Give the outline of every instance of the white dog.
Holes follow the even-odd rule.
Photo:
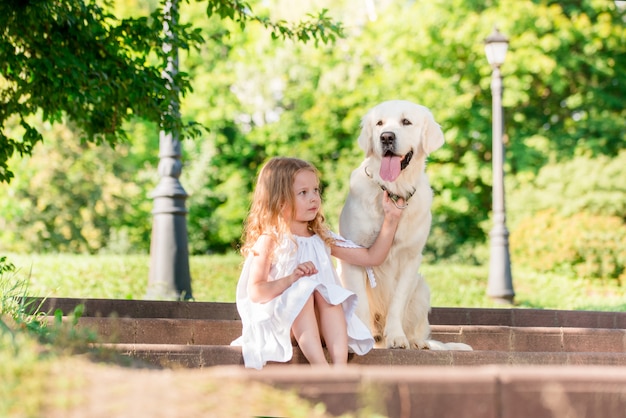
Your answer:
[[[445,143],[442,130],[426,107],[404,100],[394,100],[381,103],[370,110],[363,119],[358,143],[365,152],[365,158],[361,165],[351,173],[350,191],[340,217],[339,229],[341,235],[359,245],[369,247],[378,235],[384,216],[381,203],[381,195],[386,189],[394,201],[403,198],[406,206],[387,259],[382,265],[374,268],[375,288],[369,281],[364,268],[339,261],[339,268],[343,285],[357,294],[359,299],[356,313],[365,324],[369,324],[378,347],[396,348],[471,349],[463,344],[449,346],[430,339],[430,328],[428,317],[430,310],[430,290],[424,279],[419,273],[423,249],[431,228],[431,207],[433,195],[425,169],[427,156]]]

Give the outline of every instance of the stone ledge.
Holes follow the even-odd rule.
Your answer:
[[[614,329],[535,327],[432,325],[432,339],[444,342],[457,342],[469,344],[476,350],[569,352],[605,352],[626,353],[626,330]],[[79,326],[94,330],[104,342],[118,343],[151,344],[227,345],[241,334],[241,320],[216,320],[145,318],[108,318],[84,317],[79,319]]]
[[[623,417],[626,410],[626,368],[582,366],[576,368],[555,366],[527,367],[505,366],[451,367],[408,366],[398,367],[353,365],[345,368],[331,369],[302,366],[282,367],[268,366],[261,371],[249,370],[235,366],[211,368],[208,375],[223,379],[254,380],[282,388],[294,390],[302,396],[314,402],[323,402],[331,414],[338,415],[364,408],[370,413],[393,417],[412,417],[437,418],[447,416],[493,418],[545,418],[558,416],[603,417]]]
[[[349,355],[349,361],[351,365],[421,366],[467,366],[490,365],[563,365],[578,366],[585,365],[626,366],[626,353],[600,353],[596,352],[578,353],[482,351],[443,351],[421,350],[375,349],[363,356]],[[123,354],[141,359],[153,364],[165,367],[201,368],[226,365],[244,365],[240,347],[223,346],[156,344],[103,344],[102,346],[116,350]],[[300,364],[309,364],[298,348],[294,347],[293,357],[288,363],[276,363],[277,366]]]
[[[434,325],[491,325],[525,327],[529,326],[546,327],[561,327],[626,329],[626,312],[612,312],[509,308],[455,308],[433,307],[430,316],[430,323]],[[147,318],[213,319],[234,320],[240,319],[234,303],[216,302],[183,302],[111,299],[49,298],[26,298],[30,307],[51,313],[60,308],[66,315],[71,314],[77,305],[82,303],[86,306],[83,316],[90,317],[107,317],[113,315],[120,317]]]

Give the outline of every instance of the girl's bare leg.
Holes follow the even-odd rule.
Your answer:
[[[346,365],[348,356],[348,347],[347,326],[342,305],[332,305],[328,303],[320,293],[316,291],[313,296],[319,317],[321,333],[323,335],[331,360],[334,365]]]
[[[314,303],[314,298],[312,295],[304,306],[302,310],[295,320],[292,326],[292,332],[300,348],[310,364],[323,365],[328,365],[322,346],[320,334],[317,321]]]

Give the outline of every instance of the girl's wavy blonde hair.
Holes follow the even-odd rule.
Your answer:
[[[283,217],[283,208],[291,208],[291,216],[295,216],[295,193],[293,187],[296,174],[303,170],[311,171],[319,178],[319,171],[310,163],[301,159],[285,157],[274,157],[263,166],[258,175],[250,211],[245,222],[243,236],[243,245],[241,249],[241,254],[246,257],[259,237],[264,234],[270,235],[276,243],[280,242],[281,236],[291,235],[288,220]],[[317,216],[308,223],[308,230],[320,236],[327,245],[332,245],[334,240],[326,223],[321,206]]]

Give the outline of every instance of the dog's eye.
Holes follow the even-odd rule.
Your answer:
[[[383,121],[381,120],[379,120],[376,124],[377,126],[381,126],[383,125]]]
[[[411,121],[405,118],[403,119],[402,119],[401,123],[403,123],[401,124],[405,126],[409,125],[412,125]]]

